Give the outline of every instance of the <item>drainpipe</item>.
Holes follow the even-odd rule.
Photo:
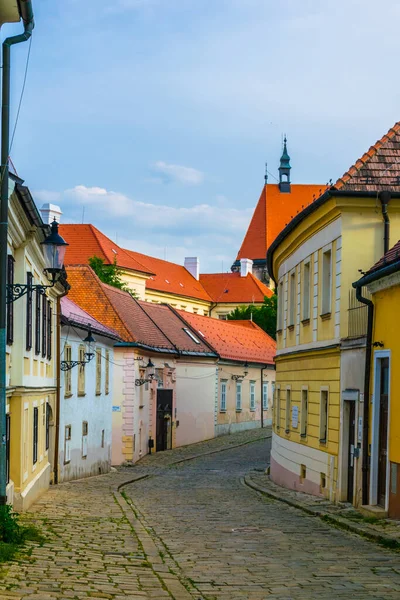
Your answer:
[[[379,195],[380,203],[381,201],[382,214],[384,221],[384,255],[388,252],[389,248],[390,236],[390,222],[388,214],[388,204],[391,198],[391,193],[387,191],[382,191]]]
[[[57,317],[56,324],[57,322],[56,338],[56,363],[55,368],[57,369],[56,390],[56,398],[55,415],[53,415],[55,422],[54,451],[53,457],[54,465],[53,463],[54,484],[58,484],[59,470],[58,462],[59,456],[60,419],[61,391],[61,371],[60,367],[61,361],[61,317],[62,313],[61,308],[61,299],[68,294],[68,289],[64,293],[57,297],[56,307],[57,305]]]
[[[373,319],[374,309],[373,301],[362,296],[362,287],[356,286],[356,297],[359,302],[367,305],[368,314],[367,327],[366,352],[365,364],[364,385],[363,425],[363,436],[362,459],[362,505],[368,505],[368,485],[369,463],[369,455],[368,451],[369,443],[369,407],[370,385],[371,356],[372,348]]]
[[[0,202],[0,506],[7,503],[6,491],[7,480],[6,471],[6,286],[8,226],[9,167],[8,166],[10,137],[10,62],[11,46],[28,40],[31,36],[34,24],[32,4],[31,0],[20,0],[19,7],[24,26],[24,33],[5,39],[2,45],[3,55],[2,94],[1,125],[1,179]]]

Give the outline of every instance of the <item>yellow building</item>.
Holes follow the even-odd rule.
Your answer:
[[[400,241],[392,249],[388,250],[367,274],[354,284],[356,288],[362,289],[364,285],[371,295],[372,302],[369,309],[373,315],[369,348],[370,360],[367,364],[367,374],[370,378],[370,393],[372,401],[369,407],[367,424],[369,444],[368,461],[369,470],[366,485],[367,502],[365,508],[372,515],[400,518],[400,407],[396,401],[400,393],[400,326],[398,322],[398,315],[400,303]]]
[[[8,476],[7,497],[17,510],[25,510],[48,487],[52,477],[55,446],[55,428],[57,377],[56,333],[58,325],[58,299],[66,290],[60,282],[42,294],[36,288],[7,305],[7,471]],[[8,240],[8,284],[50,285],[44,273],[45,263],[41,245],[49,230],[37,209],[28,188],[18,178],[10,176],[10,189]]]
[[[352,285],[359,271],[374,263],[383,252],[385,200],[379,193],[390,186],[392,193],[389,210],[393,239],[400,238],[400,172],[394,156],[400,149],[400,125],[396,124],[332,186],[290,222],[271,245],[267,257],[268,270],[275,280],[278,292],[277,354],[276,392],[271,459],[271,478],[281,485],[337,500],[348,500],[356,504],[361,503],[361,464],[363,433],[365,354],[367,326],[367,307],[357,300]]]
[[[271,297],[272,291],[252,274],[252,260],[242,259],[240,263],[240,272],[230,273],[200,274],[199,261],[197,257],[186,257],[184,266],[129,250],[121,248],[92,225],[80,224],[60,225],[60,233],[69,244],[66,257],[66,266],[87,265],[90,259],[95,256],[102,259],[106,265],[116,264],[119,268],[122,280],[138,299],[157,304],[168,303],[174,308],[196,314],[209,316],[225,320],[227,315],[237,307],[252,304],[259,307],[263,304],[265,296]],[[52,206],[53,210],[59,208]]]

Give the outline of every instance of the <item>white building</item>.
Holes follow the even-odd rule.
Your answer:
[[[68,298],[64,297],[61,301],[61,327],[60,366],[61,370],[58,460],[58,482],[101,474],[109,471],[111,464],[112,413],[113,366],[114,360],[113,344],[120,338],[116,332],[104,326]],[[94,340],[89,343],[90,336]]]

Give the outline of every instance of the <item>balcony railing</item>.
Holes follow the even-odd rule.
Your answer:
[[[348,338],[355,338],[365,336],[367,332],[367,328],[368,310],[367,305],[359,302],[356,297],[356,291],[353,287],[349,292],[348,324]],[[371,299],[371,294],[367,292],[366,288],[362,288],[362,296],[368,299]]]

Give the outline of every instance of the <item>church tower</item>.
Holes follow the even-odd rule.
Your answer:
[[[279,189],[281,193],[290,193],[291,191],[290,172],[291,168],[290,163],[290,157],[287,151],[287,139],[285,134],[284,140],[284,144],[283,151],[280,161],[279,174]]]

